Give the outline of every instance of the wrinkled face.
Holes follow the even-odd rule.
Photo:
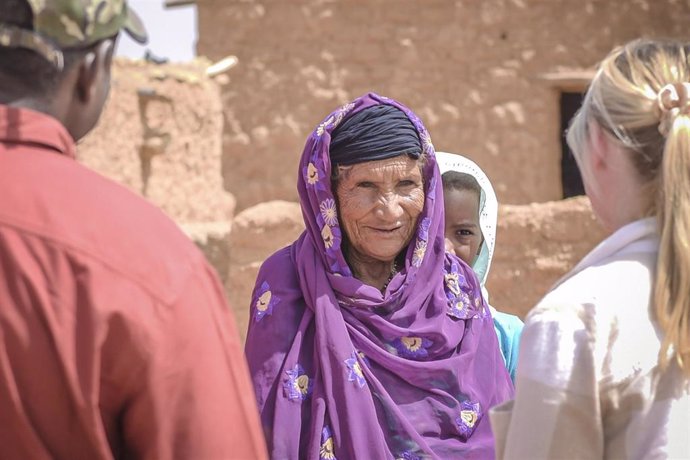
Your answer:
[[[479,210],[480,198],[476,192],[471,190],[459,190],[451,188],[444,191],[445,225],[445,238],[451,242],[454,254],[471,266],[480,248],[483,238],[479,222]]]
[[[341,226],[350,242],[350,250],[365,258],[371,258],[381,261],[392,261],[408,245],[415,231],[417,219],[424,206],[424,194],[422,176],[418,162],[405,154],[394,158],[367,162],[345,167],[341,170],[336,191]]]

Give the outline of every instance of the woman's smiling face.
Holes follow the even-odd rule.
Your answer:
[[[425,199],[421,169],[418,161],[405,154],[392,158],[361,163],[350,166],[341,167],[336,189],[341,226],[349,242],[351,251],[357,252],[359,257],[370,258],[380,261],[390,262],[409,244],[416,228],[417,219],[423,208]]]

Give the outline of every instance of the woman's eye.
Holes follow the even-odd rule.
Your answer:
[[[399,182],[398,185],[402,187],[413,187],[417,186],[416,182],[415,182],[411,180],[403,180]]]
[[[373,188],[375,185],[371,182],[366,181],[362,181],[362,182],[357,183],[357,187],[366,188]]]

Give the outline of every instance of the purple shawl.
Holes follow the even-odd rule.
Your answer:
[[[502,360],[490,313],[481,296],[480,284],[470,267],[444,251],[444,216],[440,176],[429,134],[415,114],[394,100],[370,93],[331,113],[308,138],[300,164],[298,186],[306,230],[295,243],[271,256],[261,267],[253,295],[246,351],[270,454],[274,459],[343,459],[493,458],[493,439],[487,415],[489,408],[511,398],[514,390]],[[331,188],[330,133],[345,118],[375,104],[390,104],[404,111],[416,127],[428,158],[423,173],[425,184],[425,205],[418,221],[416,233],[406,252],[405,266],[390,282],[384,294],[353,277],[340,248],[342,233]]]

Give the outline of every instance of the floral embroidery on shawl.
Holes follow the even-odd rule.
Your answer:
[[[255,321],[260,321],[264,316],[271,315],[275,306],[280,302],[280,298],[274,295],[271,290],[268,282],[264,281],[261,285],[256,295],[256,300],[254,303],[255,309]]]
[[[472,304],[472,303],[469,297],[466,293],[461,291],[453,299],[449,299],[449,307],[448,314],[453,317],[459,319],[463,319],[467,318],[468,313]]]
[[[320,207],[320,211],[325,223],[330,226],[334,226],[338,224],[336,205],[334,199],[328,198],[321,202]]]
[[[431,138],[430,134],[425,130],[422,130],[421,136],[422,146],[425,153],[430,155],[434,153],[434,147]]]
[[[430,217],[424,217],[419,224],[417,233],[418,235],[413,254],[412,266],[416,267],[420,267],[423,261],[428,246],[429,232],[431,221]]]
[[[321,137],[326,130],[330,128],[331,130],[336,128],[346,115],[354,108],[355,104],[353,103],[348,103],[343,106],[336,111],[334,115],[329,116],[326,120],[319,125],[316,130],[316,136]]]
[[[362,361],[365,366],[370,367],[370,364],[368,359],[364,353],[358,350],[357,355],[361,361]]]
[[[303,174],[306,186],[312,187],[321,192],[326,191],[328,184],[326,183],[330,180],[325,171],[325,166],[322,159],[317,156],[319,155],[314,155],[311,159],[307,166],[303,168]]]
[[[314,164],[310,162],[307,167],[305,177],[306,175],[306,181],[309,185],[313,185],[317,183],[320,179],[320,175],[318,170]]]
[[[334,258],[340,248],[340,243],[342,238],[340,228],[337,226],[330,226],[324,223],[321,229],[321,234],[326,252],[326,253]],[[319,219],[319,224],[321,224],[321,219]]]
[[[324,214],[329,214],[332,205],[332,213],[336,213],[334,200],[330,199],[326,199],[320,204],[320,212],[316,217],[316,222],[320,229],[321,236],[324,246],[326,255],[330,263],[330,268],[333,273],[345,276],[349,276],[351,273],[348,266],[340,263],[339,257],[342,239],[342,233],[337,221],[337,214],[333,217],[335,224],[330,226],[325,219]],[[332,203],[326,203],[330,200]],[[328,212],[323,212],[325,210]]]
[[[416,244],[413,255],[412,266],[419,268],[423,261],[427,248],[427,242],[419,239]]]
[[[448,301],[448,315],[458,319],[468,319],[480,315],[482,311],[482,300],[479,294],[473,292],[463,273],[460,272],[459,266],[456,262],[452,262],[449,270],[444,273],[446,297]]]
[[[468,287],[466,279],[464,275],[458,271],[456,271],[457,267],[453,267],[449,273],[445,273],[444,277],[446,284],[447,289],[454,295],[459,295],[461,292],[461,287],[464,288]]]
[[[366,385],[366,381],[362,370],[361,365],[358,359],[358,355],[353,351],[351,358],[345,360],[345,364],[347,365],[348,369],[348,381],[355,382],[361,389]]]
[[[339,109],[337,111],[335,116],[335,120],[333,124],[333,128],[337,127],[347,114],[355,107],[355,103],[347,103]]]
[[[326,425],[323,428],[321,436],[321,445],[319,451],[319,460],[336,460],[334,448],[334,443],[330,428],[330,427]]]
[[[293,401],[303,401],[307,399],[311,393],[313,388],[313,382],[306,374],[300,364],[296,364],[293,369],[286,371],[288,378],[284,383],[284,387],[287,398]]]
[[[478,422],[482,415],[481,408],[479,403],[473,403],[469,401],[463,401],[461,405],[460,415],[456,419],[456,423],[459,432],[463,439],[469,438],[473,432]]]
[[[322,237],[326,250],[332,249],[336,241],[336,239],[330,226],[326,225],[322,228],[321,233]]]
[[[318,205],[316,211],[316,220],[324,246],[328,266],[333,274],[344,276],[350,276],[351,272],[347,264],[343,263],[340,251],[342,236],[342,232],[338,223],[337,208],[334,197],[330,191],[330,178],[326,170],[325,161],[316,149],[304,171],[304,180],[307,187],[314,189]],[[322,125],[329,129],[334,128],[345,116],[336,114],[329,117]],[[343,114],[352,109],[354,105],[350,104],[339,109]],[[322,142],[319,135],[317,142]]]
[[[325,131],[335,120],[336,119],[332,116],[331,116],[319,125],[316,131],[317,136],[322,136]]]
[[[399,356],[411,359],[417,359],[426,358],[428,355],[428,348],[432,345],[432,341],[426,338],[411,336],[406,336],[395,339],[392,343],[392,345],[397,351]]]

